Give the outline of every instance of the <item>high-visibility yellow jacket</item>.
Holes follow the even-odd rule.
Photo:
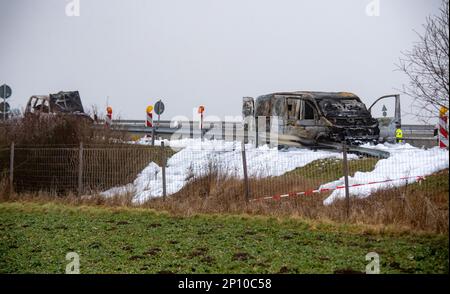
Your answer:
[[[400,143],[403,141],[400,139],[403,139],[403,131],[399,128],[398,128],[395,133],[396,134],[396,138],[398,143]]]

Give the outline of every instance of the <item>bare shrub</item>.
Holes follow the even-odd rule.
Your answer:
[[[406,74],[409,79],[409,83],[403,87],[402,92],[413,98],[412,108],[414,108],[414,114],[425,121],[430,118],[435,116],[441,106],[448,108],[449,102],[449,0],[442,0],[440,10],[437,15],[429,16],[423,26],[424,30],[423,34],[418,33],[419,41],[414,45],[412,50],[403,52],[399,64],[397,68]]]
[[[100,125],[96,125],[88,119],[67,115],[56,115],[36,116],[30,115],[23,118],[10,121],[7,125],[3,126],[1,130],[2,134],[0,141],[0,145],[9,145],[13,141],[16,145],[29,146],[37,146],[41,145],[56,146],[68,146],[79,145],[80,141],[86,144],[106,144],[129,139],[125,133],[115,131]]]

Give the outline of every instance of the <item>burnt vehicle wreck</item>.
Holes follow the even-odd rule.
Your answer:
[[[316,145],[322,142],[340,142],[345,141],[351,144],[358,144],[366,142],[378,142],[380,133],[378,120],[374,118],[359,97],[351,93],[345,92],[315,92],[300,91],[296,92],[286,92],[274,93],[257,97],[256,101],[250,97],[243,97],[243,115],[246,122],[246,128],[250,131],[254,129],[257,124],[247,123],[257,118],[261,123],[261,119],[266,122],[266,130],[277,130],[279,135],[288,135],[294,138],[299,143],[305,145]],[[277,116],[277,120],[270,119]]]
[[[25,115],[69,115],[78,117],[89,120],[92,120],[88,114],[84,112],[84,110],[79,93],[78,91],[73,91],[65,92],[61,91],[61,92],[55,94],[45,95],[35,95],[29,98],[25,111]]]

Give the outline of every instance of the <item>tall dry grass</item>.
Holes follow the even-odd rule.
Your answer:
[[[432,176],[428,177],[431,182],[440,185],[433,187],[417,184],[378,192],[364,199],[351,198],[350,205],[350,215],[347,219],[345,201],[339,199],[330,205],[324,205],[323,201],[328,195],[322,194],[294,197],[277,201],[273,200],[251,202],[247,203],[244,196],[242,181],[230,178],[222,178],[218,176],[210,176],[196,179],[188,184],[179,192],[165,199],[159,198],[150,200],[141,205],[133,204],[133,193],[111,197],[105,197],[97,195],[79,197],[74,193],[63,196],[46,192],[26,193],[9,195],[5,180],[0,187],[0,201],[15,201],[54,202],[75,205],[96,205],[112,207],[138,207],[166,211],[172,214],[182,216],[191,216],[197,214],[238,214],[259,215],[277,217],[290,217],[323,222],[327,222],[372,225],[381,229],[388,228],[392,230],[438,233],[449,233],[449,220],[448,169]]]
[[[324,205],[323,200],[330,194],[315,194],[306,196],[290,197],[286,199],[257,201],[248,203],[245,200],[242,181],[230,178],[224,179],[217,176],[203,177],[191,182],[180,191],[164,200],[160,198],[152,199],[143,204],[144,207],[168,211],[174,214],[187,216],[199,213],[223,213],[259,215],[282,217],[287,216],[315,220],[363,224],[441,233],[448,233],[449,225],[448,169],[427,178],[428,184],[415,184],[383,191],[379,191],[369,197],[362,199],[352,197],[350,201],[350,215],[347,219],[345,200],[338,200],[330,205]],[[266,181],[261,181],[261,185],[267,185]]]
[[[132,201],[133,195],[131,194],[126,194],[109,197],[105,197],[98,195],[88,195],[80,196],[74,193],[69,193],[62,196],[57,193],[52,193],[45,191],[36,192],[18,193],[14,192],[10,194],[7,186],[5,184],[6,190],[2,190],[0,185],[0,202],[18,202],[49,203],[48,202],[68,205],[81,206],[93,206],[116,207],[133,207]]]

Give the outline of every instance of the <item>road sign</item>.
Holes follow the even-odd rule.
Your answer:
[[[10,97],[12,95],[12,91],[10,87],[8,85],[4,84],[5,85],[0,86],[0,98],[6,99]]]
[[[10,105],[6,102],[0,102],[0,113],[9,113],[10,109]]]
[[[164,111],[165,110],[165,106],[163,102],[160,99],[154,106],[154,110],[157,115],[161,115]]]
[[[385,105],[384,104],[382,110],[383,113],[383,117],[386,117],[387,115],[387,109]]]

